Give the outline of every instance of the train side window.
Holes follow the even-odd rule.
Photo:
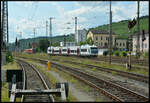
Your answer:
[[[81,49],[81,52],[87,52],[87,49]]]

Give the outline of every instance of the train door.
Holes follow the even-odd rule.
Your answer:
[[[52,55],[54,55],[54,49],[52,49]]]
[[[61,55],[61,49],[59,47],[59,55]]]
[[[81,49],[77,48],[77,55],[80,56],[80,50]]]
[[[70,48],[68,48],[67,54],[70,55]]]

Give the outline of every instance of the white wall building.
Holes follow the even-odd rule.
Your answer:
[[[149,32],[145,32],[145,37],[147,39],[143,41],[143,52],[149,52]],[[133,36],[133,41],[132,39],[133,47],[133,51],[136,52],[137,40],[137,34],[136,34],[134,35]],[[140,47],[140,51],[142,51],[142,33],[140,33],[140,39],[139,37]]]
[[[77,42],[76,40],[77,43],[86,41],[86,38],[87,30],[85,29],[81,30],[78,30],[77,33],[77,37],[76,35],[77,39],[76,38]]]

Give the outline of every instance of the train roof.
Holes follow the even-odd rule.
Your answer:
[[[94,45],[90,45],[86,44],[87,45],[82,45],[81,48],[84,47],[98,47]]]

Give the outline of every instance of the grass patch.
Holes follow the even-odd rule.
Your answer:
[[[112,75],[116,75],[117,73],[118,72],[112,71]]]
[[[8,88],[8,83],[6,82],[4,83],[3,83],[1,91],[1,101],[4,102],[10,102],[10,100],[8,92],[9,91]],[[21,98],[16,98],[16,102],[20,102],[21,100]]]
[[[93,66],[92,71],[96,71],[96,67],[94,67]]]
[[[8,83],[5,83],[2,87],[1,91],[2,89],[1,94],[1,98],[2,102],[9,102],[10,100],[8,96]]]
[[[6,63],[8,64],[2,66],[2,70],[6,70],[9,69],[7,70],[14,69],[19,69],[19,65],[15,62],[17,61],[15,59],[14,62],[10,63]]]
[[[84,87],[84,90],[87,92],[91,91],[90,90],[90,88],[91,87],[88,86]]]
[[[102,102],[102,101],[99,97],[98,99],[97,97],[96,102]]]
[[[70,83],[76,83],[78,81],[72,77],[70,81],[72,82]]]

